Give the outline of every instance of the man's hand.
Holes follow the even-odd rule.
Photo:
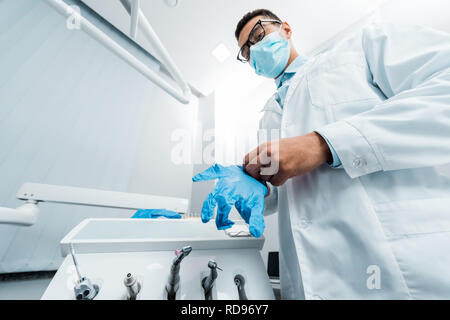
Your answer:
[[[303,136],[281,139],[277,141],[267,142],[262,144],[245,156],[244,161],[244,171],[257,180],[270,182],[273,186],[281,186],[290,178],[304,174],[313,170],[326,162],[332,162],[332,155],[326,142],[319,134],[314,132]]]

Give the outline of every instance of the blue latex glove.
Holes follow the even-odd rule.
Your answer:
[[[228,219],[229,213],[234,205],[242,217],[249,226],[250,233],[255,237],[259,237],[263,234],[265,226],[263,217],[264,205],[264,199],[268,192],[267,186],[248,175],[244,172],[241,166],[235,166],[225,167],[217,164],[197,175],[192,179],[194,182],[219,179],[218,182],[203,204],[201,216],[204,223],[209,222],[214,214],[214,208],[218,205],[216,220],[216,225],[219,230],[231,228],[234,222]]]
[[[152,219],[160,217],[164,217],[172,219],[181,219],[182,217],[181,215],[173,211],[168,210],[164,209],[140,209],[131,217],[133,218],[148,219]]]

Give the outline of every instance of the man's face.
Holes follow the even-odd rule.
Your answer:
[[[259,20],[270,19],[264,16],[256,16],[249,21],[244,27],[241,32],[239,36],[238,43],[239,48],[246,44],[249,39],[250,34],[252,33],[252,39],[256,39],[255,43],[262,40],[265,30],[265,36],[273,32],[280,32],[280,35],[288,40],[290,39],[290,29],[288,23],[283,23],[280,31],[280,25],[281,24],[275,23],[264,22],[262,23],[264,30],[259,26],[256,26]],[[244,56],[247,55],[249,59],[250,51],[249,47],[248,50],[244,50]]]

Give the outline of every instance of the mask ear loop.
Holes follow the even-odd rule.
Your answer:
[[[278,31],[278,33],[280,33],[282,29],[283,25],[283,22],[282,24],[281,22],[280,27]]]
[[[280,26],[279,30],[277,32],[280,33],[281,29],[282,31],[283,23],[281,23]],[[271,32],[274,33],[275,33],[275,32]],[[271,34],[270,32],[269,34]],[[266,35],[267,37],[267,34]]]

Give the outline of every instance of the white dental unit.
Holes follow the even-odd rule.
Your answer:
[[[243,225],[236,225],[229,231],[217,230],[214,221],[204,225],[199,218],[186,218],[176,220],[128,219],[86,219],[67,234],[61,242],[61,252],[65,259],[41,299],[85,300],[100,299],[114,300],[129,299],[213,300],[218,299],[235,300],[261,300],[274,299],[274,294],[260,252],[264,243],[264,236],[257,239],[250,235]],[[45,202],[130,209],[163,207],[182,213],[187,211],[188,203],[186,199],[173,198],[61,186],[25,183],[16,194],[17,198],[26,201],[25,205],[16,209],[0,208],[0,222],[25,226],[34,224],[39,214],[38,203]]]
[[[43,296],[42,299],[85,299],[83,290],[76,290],[80,278],[88,278],[92,286],[97,286],[98,291],[93,299],[109,300],[138,299],[163,300],[167,299],[186,300],[222,300],[258,299],[262,300],[275,299],[259,250],[263,247],[264,238],[256,239],[250,236],[242,237],[232,237],[216,229],[215,222],[204,224],[198,219],[162,220],[134,219],[87,219],[72,230],[61,242],[61,250],[65,259]],[[74,249],[80,275],[78,276],[71,253],[71,246]],[[179,262],[175,264],[178,268],[173,272],[173,264],[178,258]],[[129,283],[134,284],[134,288],[130,288]]]

